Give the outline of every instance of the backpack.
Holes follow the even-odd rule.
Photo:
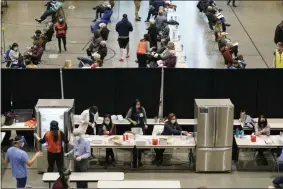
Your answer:
[[[137,54],[146,54],[147,50],[147,41],[143,40],[141,40],[138,45],[137,52]]]

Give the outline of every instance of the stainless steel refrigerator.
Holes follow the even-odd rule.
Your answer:
[[[234,106],[229,99],[195,99],[195,119],[197,120],[197,124],[195,127],[195,131],[197,132],[196,141],[196,172],[230,172],[232,164],[232,152],[233,130]]]

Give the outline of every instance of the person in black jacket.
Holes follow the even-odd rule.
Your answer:
[[[179,135],[183,134],[187,135],[189,133],[186,131],[182,131],[182,130],[181,126],[177,123],[176,115],[174,113],[170,113],[168,117],[168,121],[165,123],[163,133],[162,131],[161,135]],[[156,157],[155,161],[157,166],[161,165],[163,162],[163,154],[165,150],[166,149],[154,149],[156,153]]]
[[[127,49],[127,53],[126,58],[129,58],[129,33],[133,31],[133,27],[131,23],[130,23],[128,19],[127,14],[123,14],[123,16],[122,20],[117,23],[116,26],[116,31],[118,32],[119,38],[118,36],[118,41],[120,49],[120,61],[122,62],[124,60],[123,57],[123,49]]]
[[[107,55],[107,51],[106,42],[105,41],[101,41],[100,44],[99,48],[97,52],[100,56],[100,58],[102,62],[102,64],[104,59]]]
[[[103,40],[106,41],[108,40],[108,36],[110,31],[109,30],[107,27],[108,26],[104,23],[100,23],[99,26],[100,30],[100,34]]]
[[[155,21],[154,20],[150,20],[150,25],[148,29],[147,28],[148,32],[149,36],[150,34],[150,45],[151,49],[153,47],[157,47],[157,33],[158,35],[157,30],[157,28],[155,24]]]
[[[274,39],[274,41],[276,45],[280,42],[283,43],[283,19],[280,24],[276,27]]]

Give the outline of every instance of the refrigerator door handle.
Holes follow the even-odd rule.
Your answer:
[[[217,136],[217,121],[218,109],[219,108],[215,107],[214,112],[214,141],[213,139],[214,145],[213,146],[217,145],[216,144]]]

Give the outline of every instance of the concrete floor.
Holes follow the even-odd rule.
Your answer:
[[[238,1],[238,8],[232,8],[226,5],[226,1],[217,1],[218,6],[223,9],[223,14],[228,22],[232,25],[227,31],[229,33],[228,37],[234,42],[240,42],[240,53],[243,54],[248,64],[248,68],[264,68],[272,66],[272,55],[275,48],[273,41],[275,27],[283,19],[283,4],[279,1],[269,1]],[[134,22],[134,3],[131,1],[117,1],[114,9],[114,13],[112,17],[112,24],[108,25],[111,31],[108,43],[109,50],[104,67],[137,67],[135,53],[138,40],[142,37],[146,30],[148,24],[143,22],[147,14],[148,8],[148,1],[143,1],[141,6],[140,15],[143,21],[139,22]],[[177,1],[173,2],[178,5],[177,13],[181,15],[180,22],[181,37],[183,41],[189,66],[191,68],[224,68],[223,59],[216,50],[217,48],[216,44],[213,40],[213,35],[208,32],[208,28],[204,14],[198,12],[196,5],[197,1]],[[54,41],[47,45],[47,49],[44,53],[43,62],[40,66],[42,68],[58,68],[63,66],[65,60],[70,59],[76,68],[77,62],[77,57],[86,55],[82,49],[92,36],[89,27],[94,16],[94,12],[91,8],[102,2],[99,1],[66,1],[64,10],[66,15],[69,28],[68,32],[67,43],[68,51],[61,54],[57,58],[53,59],[48,56],[51,54],[57,54],[58,50],[56,38],[54,37]],[[22,53],[27,50],[26,48],[32,45],[31,37],[36,29],[42,29],[46,25],[36,23],[33,19],[40,16],[45,9],[44,5],[45,1],[9,1],[9,8],[3,13],[2,24],[6,29],[4,39],[5,37],[6,48],[14,42],[18,42]],[[115,31],[115,23],[120,20],[124,13],[129,14],[129,20],[132,22],[134,29],[130,37],[131,57],[123,63],[119,63],[119,50],[117,42],[117,34]],[[68,6],[75,6],[75,10],[69,10]]]

